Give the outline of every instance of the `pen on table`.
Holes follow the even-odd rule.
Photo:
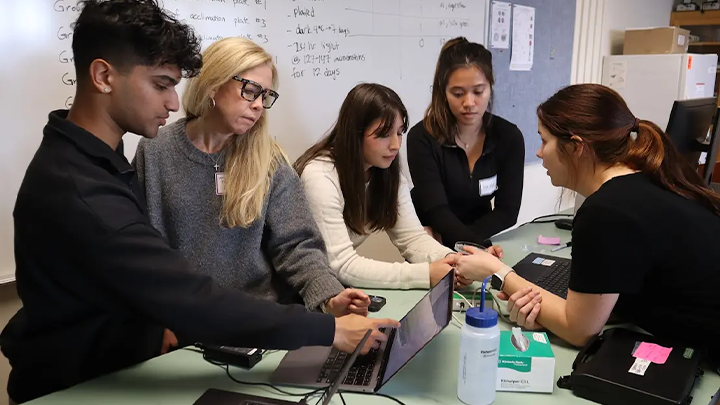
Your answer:
[[[551,248],[551,252],[555,252],[565,248],[573,246],[572,245],[572,241],[570,241],[566,243],[552,249]]]

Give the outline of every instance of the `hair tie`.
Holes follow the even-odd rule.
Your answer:
[[[630,131],[629,136],[634,142],[637,138],[639,130],[640,122],[639,118],[635,118],[633,126]]]

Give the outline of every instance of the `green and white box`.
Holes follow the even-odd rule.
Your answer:
[[[512,332],[508,331],[501,331],[499,351],[496,391],[533,392],[552,393],[554,386],[555,357],[546,333],[542,332],[521,332],[526,339],[525,343],[527,350],[521,351],[522,346],[515,345]]]

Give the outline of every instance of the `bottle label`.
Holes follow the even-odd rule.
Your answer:
[[[481,350],[480,353],[484,359],[485,358],[497,357],[498,353],[498,350],[496,349],[493,349],[489,350]]]

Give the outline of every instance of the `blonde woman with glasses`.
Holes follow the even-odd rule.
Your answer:
[[[157,139],[140,141],[134,163],[141,187],[145,191],[150,221],[169,241],[170,245],[186,254],[196,271],[213,277],[222,285],[240,289],[252,295],[282,303],[303,302],[309,310],[319,310],[340,316],[350,313],[366,314],[370,299],[362,291],[344,288],[330,269],[323,240],[311,213],[298,177],[280,147],[268,134],[266,112],[278,99],[276,69],[269,54],[251,40],[231,36],[211,44],[203,54],[203,67],[199,75],[188,81],[182,101],[186,117],[162,128]],[[168,330],[165,347],[178,344]]]

